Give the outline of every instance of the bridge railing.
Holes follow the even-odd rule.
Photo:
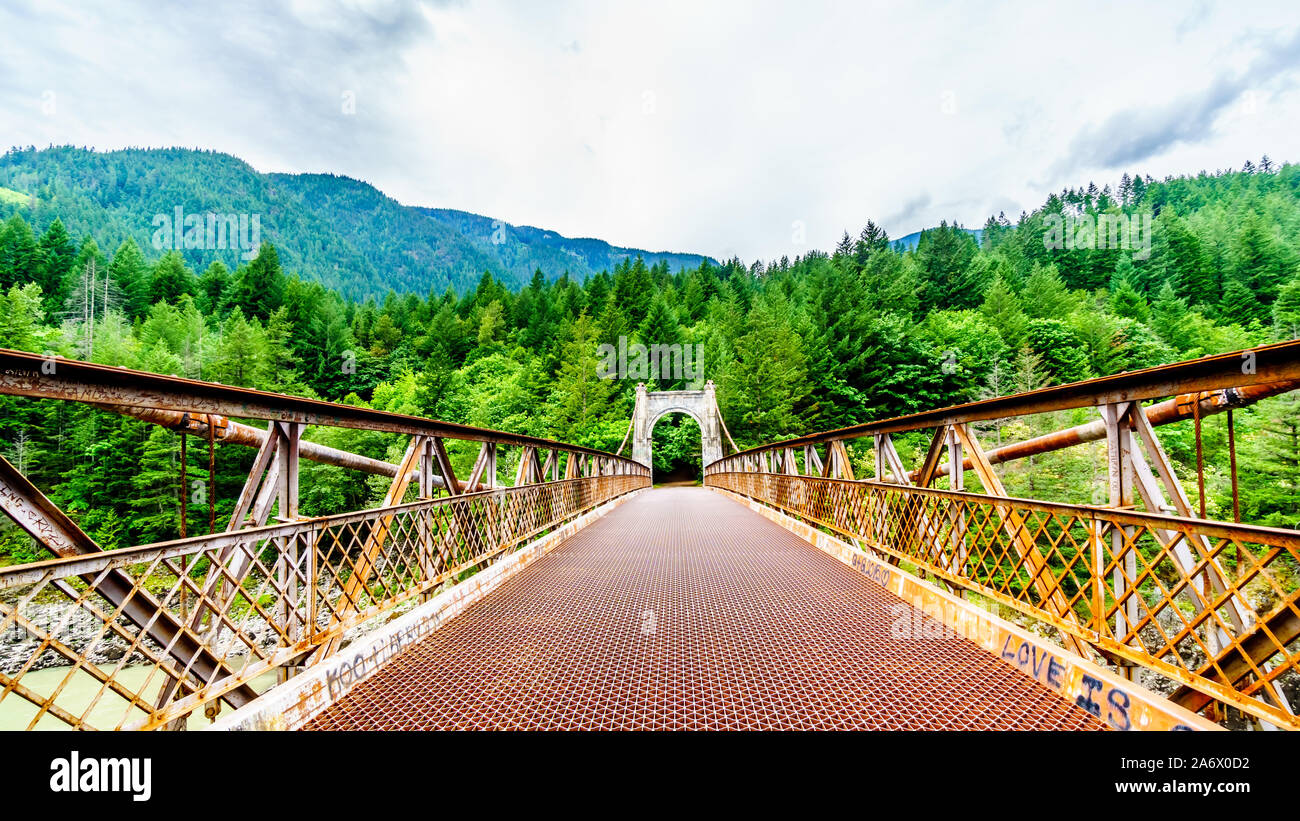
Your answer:
[[[904,561],[961,589],[972,591],[1073,635],[1122,664],[1137,664],[1227,704],[1258,713],[1282,724],[1294,724],[1294,717],[1254,700],[1261,690],[1284,675],[1300,672],[1300,646],[1293,623],[1300,622],[1300,532],[889,484],[764,473],[713,472],[706,484],[747,496],[849,538],[882,555]],[[1233,605],[1245,601],[1263,629],[1241,630],[1235,622]],[[1226,685],[1249,674],[1253,680],[1236,688]],[[1190,565],[1178,553],[1184,549],[1192,552]]]
[[[1143,682],[1162,689],[1183,706],[1223,719],[1225,704],[1267,725],[1300,729],[1300,533],[1296,531],[1211,520],[1197,516],[1153,428],[1182,418],[1195,420],[1198,454],[1202,414],[1227,412],[1231,443],[1231,409],[1300,387],[1300,340],[906,416],[764,445],[716,460],[705,467],[705,484],[749,497],[851,540],[896,564],[905,562],[959,592],[970,591],[1057,629],[1067,648],[1109,662],[1131,677],[1144,669]],[[1105,505],[1074,505],[1010,497],[993,466],[999,462],[1105,438]],[[1092,405],[1101,413],[1097,422],[985,452],[971,423]],[[890,434],[932,430],[929,448],[916,466],[903,463]],[[871,438],[875,477],[857,480],[849,440]],[[966,493],[963,476],[974,470],[983,492]],[[942,476],[948,479],[948,490],[929,487]],[[1145,408],[1139,400],[1174,398]]]
[[[158,728],[201,709],[214,716],[221,699],[286,667],[302,664],[365,623],[394,616],[515,547],[597,505],[648,484],[644,475],[620,474],[562,480],[453,496],[382,508],[4,568],[0,572],[0,710],[13,729],[65,726],[87,729]],[[151,617],[142,625],[127,612],[133,605],[144,605]]]
[[[201,707],[204,715],[249,703],[267,684],[325,659],[375,621],[392,617],[524,542],[615,497],[650,484],[649,468],[617,455],[551,440],[395,413],[0,349],[0,393],[39,400],[80,402],[174,430],[180,438],[177,499],[181,535],[187,531],[186,441],[206,442],[209,472],[207,529],[216,530],[215,448],[232,443],[257,450],[223,533],[106,552],[12,464],[0,457],[0,510],[56,559],[0,569],[0,727],[181,727]],[[374,509],[315,518],[300,515],[301,458],[384,476],[389,480],[387,493]],[[310,426],[346,427],[407,437],[405,453],[397,463],[329,447],[305,437]],[[448,442],[479,448],[469,472],[457,477]],[[506,488],[500,474],[507,448],[515,481]],[[264,429],[237,419],[264,419]]]

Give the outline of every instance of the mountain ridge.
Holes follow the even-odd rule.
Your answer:
[[[259,238],[276,244],[286,268],[352,298],[381,297],[390,290],[400,293],[465,292],[488,271],[512,288],[524,284],[539,268],[549,281],[567,274],[581,281],[602,270],[612,270],[622,259],[641,256],[649,266],[664,262],[673,271],[714,260],[706,255],[621,247],[596,238],[570,238],[550,229],[514,225],[493,217],[447,208],[403,204],[366,181],[327,172],[291,173],[258,171],[241,158],[222,152],[181,148],[133,148],[105,151],[67,146],[12,149],[0,158],[0,187],[22,196],[0,197],[0,219],[17,214],[38,225],[60,218],[74,237],[90,236],[110,253],[122,237],[132,237],[151,259],[169,248],[155,246],[156,219],[169,218],[176,208],[189,215],[219,214],[258,215]],[[201,270],[217,258],[232,268],[243,262],[239,249],[178,248],[192,269]]]

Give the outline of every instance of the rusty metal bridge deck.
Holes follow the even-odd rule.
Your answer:
[[[312,720],[308,729],[1103,729],[1102,723],[1049,688],[950,630],[893,630],[903,612],[919,624],[931,618],[790,532],[719,494],[699,487],[648,490],[552,550],[428,637],[399,655]]]

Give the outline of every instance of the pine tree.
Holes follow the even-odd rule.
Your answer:
[[[235,307],[223,325],[221,339],[209,371],[214,379],[225,384],[247,387],[262,387],[268,368],[266,339],[255,319],[252,324],[244,318],[241,308]]]
[[[373,356],[380,357],[386,357],[395,350],[403,337],[402,331],[393,320],[389,313],[381,313],[372,330],[372,338],[373,342],[370,351]]]
[[[301,364],[294,352],[293,345],[294,326],[289,317],[287,307],[281,307],[274,312],[265,324],[264,333],[267,366],[265,380],[265,389],[279,392],[299,394],[304,392],[300,387],[297,375],[301,369]]]
[[[1188,312],[1187,302],[1179,297],[1171,283],[1166,281],[1161,287],[1152,306],[1151,328],[1166,342],[1177,350],[1186,350],[1194,343],[1189,339],[1185,321]]]
[[[789,306],[778,296],[758,300],[747,317],[746,332],[734,341],[734,360],[729,363],[718,386],[719,398],[724,416],[747,441],[766,442],[799,428],[799,419],[795,409],[804,401],[808,388],[808,377],[803,342],[789,323]]]
[[[1271,305],[1278,293],[1278,289],[1285,280],[1289,265],[1288,255],[1283,247],[1257,214],[1252,213],[1246,217],[1234,243],[1231,261],[1233,275],[1249,288],[1264,305]]]
[[[848,266],[854,261],[854,242],[848,231],[845,231],[841,239],[837,245],[833,254],[833,258],[836,263],[842,266]]]
[[[1210,265],[1200,240],[1181,219],[1163,213],[1155,229],[1163,241],[1157,244],[1157,255],[1168,279],[1174,283],[1177,294],[1191,306],[1217,304],[1220,295],[1218,279]]]
[[[176,538],[179,534],[181,481],[180,468],[180,444],[179,435],[165,428],[150,426],[140,454],[139,470],[132,480],[133,492],[128,504],[132,512],[132,532],[136,543],[149,543]],[[206,470],[200,470],[199,460],[191,456],[186,463],[185,492],[189,493],[193,481],[206,481]]]
[[[204,272],[200,278],[197,286],[199,307],[206,316],[220,316],[225,306],[227,294],[232,282],[229,270],[220,260],[214,260]]]
[[[240,306],[247,317],[265,320],[284,303],[286,283],[275,246],[269,242],[263,242],[256,257],[236,272],[235,280],[231,288],[231,304]]]
[[[624,260],[616,269],[612,299],[616,303],[632,325],[637,326],[643,321],[649,309],[656,291],[649,270],[639,255],[634,261]]]
[[[702,316],[707,300],[703,284],[698,276],[688,276],[682,295],[682,308],[683,312],[681,318],[685,324],[692,324]]]
[[[1249,325],[1251,321],[1261,319],[1265,310],[1246,285],[1235,276],[1230,278],[1224,290],[1222,299],[1219,307],[1220,313],[1227,321],[1236,323],[1244,327]]]
[[[1132,204],[1136,205],[1144,201],[1149,183],[1149,179],[1144,179],[1142,175],[1136,174],[1133,179],[1133,189]]]
[[[888,234],[870,219],[861,232],[854,248],[855,261],[859,270],[865,267],[874,253],[890,249]]]
[[[52,317],[61,312],[71,286],[71,274],[77,253],[70,236],[60,219],[56,218],[41,238],[39,245],[39,263],[36,280],[41,287],[44,295],[44,307],[46,314]]]
[[[123,309],[128,317],[133,318],[144,316],[148,311],[151,304],[151,276],[143,254],[134,240],[128,239],[119,245],[108,268],[109,277],[115,282],[123,295],[124,302]]]
[[[14,285],[24,285],[30,282],[36,282],[39,275],[40,251],[37,240],[31,228],[21,216],[14,215],[5,224],[0,233],[0,290],[6,291]]]
[[[500,302],[494,300],[485,307],[479,319],[477,338],[479,348],[486,350],[498,345],[505,329],[504,308]]]
[[[163,255],[155,265],[152,272],[152,281],[150,291],[150,297],[153,302],[164,301],[174,305],[183,295],[193,294],[196,283],[193,273],[186,266],[180,252],[171,251]]]
[[[1133,319],[1145,323],[1150,319],[1150,309],[1146,300],[1133,285],[1128,277],[1117,274],[1111,286],[1110,308],[1116,315]]]
[[[987,290],[995,279],[1000,278],[1004,279],[1009,273],[1008,266],[1000,256],[978,254],[973,258],[971,263],[956,277],[950,300],[950,307],[960,309],[972,309],[980,306]]]
[[[36,353],[42,352],[42,347],[47,335],[39,322],[39,314],[43,300],[39,285],[33,282],[21,287],[17,285],[11,286],[7,294],[0,294],[0,347]]]
[[[615,379],[599,379],[595,324],[584,311],[572,325],[570,335],[563,345],[559,369],[552,392],[553,423],[557,434],[563,441],[584,444],[591,443],[599,424],[611,410],[611,401],[617,386]]]
[[[970,294],[966,279],[967,270],[975,259],[978,248],[971,235],[955,223],[951,225],[942,220],[939,227],[922,232],[917,245],[916,256],[921,268],[924,284],[922,307],[928,310],[971,304],[983,290]]]
[[[637,332],[637,340],[651,351],[650,362],[650,380],[654,383],[651,387],[656,390],[672,389],[678,381],[670,371],[671,362],[664,362],[653,353],[658,345],[664,349],[668,346],[681,345],[681,331],[676,319],[662,296],[656,296],[647,315]]]
[[[1014,393],[1031,392],[1047,386],[1051,383],[1049,377],[1044,371],[1042,358],[1027,345],[1020,348],[1011,368],[1011,383],[1014,387]]]
[[[302,309],[292,302],[288,306],[290,319],[297,329],[292,341],[293,351],[301,363],[303,377],[314,389],[328,396],[343,396],[349,391],[373,388],[378,377],[366,382],[372,372],[366,370],[367,360],[365,353],[352,336],[343,311],[335,299],[328,298],[322,290]],[[344,364],[355,364],[355,373],[349,373]]]
[[[429,335],[435,346],[444,350],[454,366],[459,367],[472,346],[472,342],[465,329],[465,325],[450,304],[444,303],[430,321]]]
[[[631,333],[630,323],[615,299],[608,299],[597,322],[597,343],[612,345],[617,347],[621,338],[625,340]]]
[[[1292,392],[1261,402],[1256,408],[1262,419],[1260,435],[1249,450],[1251,458],[1243,460],[1243,486],[1252,489],[1250,504],[1254,509],[1249,520],[1276,527],[1300,528],[1300,393]]]
[[[1014,350],[1021,346],[1030,321],[1021,307],[1019,300],[1009,287],[1003,277],[999,273],[994,279],[986,292],[981,312],[1000,333],[1005,343]]]
[[[1273,306],[1273,319],[1276,338],[1282,340],[1300,338],[1300,275],[1292,277],[1279,291],[1279,295]]]
[[[535,270],[532,280],[524,292],[531,300],[531,309],[528,316],[516,322],[517,326],[521,329],[520,340],[525,347],[535,350],[547,348],[553,331],[554,313],[548,298],[548,289],[541,268]],[[524,302],[521,294],[520,302]]]
[[[584,286],[587,298],[588,310],[595,316],[599,316],[603,309],[612,289],[612,282],[609,274],[604,270],[588,279]]]
[[[63,446],[80,454],[55,495],[104,549],[133,543],[126,524],[118,514],[130,519],[125,503],[135,496],[136,458],[146,425],[136,420],[88,408],[84,414],[79,413]],[[179,484],[178,472],[172,476],[173,489]]]
[[[983,386],[975,397],[979,401],[1001,397],[1016,392],[1012,385],[1013,370],[1000,361],[996,361],[990,369]],[[976,428],[982,430],[993,429],[995,436],[995,443],[999,448],[1002,444],[1002,428],[1006,421],[1004,417],[974,424]]]
[[[1055,265],[1051,264],[1044,266],[1035,264],[1021,294],[1021,302],[1027,315],[1032,318],[1060,317],[1069,313],[1073,306],[1073,298],[1058,273]]]

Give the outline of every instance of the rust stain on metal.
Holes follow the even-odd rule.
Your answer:
[[[1102,723],[1043,684],[1007,665],[795,535],[742,507],[703,489],[680,488],[647,492],[569,540],[437,631],[401,654],[310,722],[307,729],[1101,729]]]
[[[1198,414],[1202,417],[1227,412],[1230,420],[1233,408],[1248,407],[1264,399],[1300,389],[1300,379],[1246,386],[1196,394],[1183,394],[1143,409],[1151,426],[1157,427],[1193,418]],[[986,452],[989,463],[994,465],[1068,448],[1084,443],[1101,440],[1105,437],[1105,423],[1099,420],[995,448]],[[963,470],[974,470],[974,460],[968,457],[963,460]],[[915,483],[920,479],[920,470],[909,472],[908,478]],[[939,474],[947,473],[950,467],[946,463],[937,470]]]

